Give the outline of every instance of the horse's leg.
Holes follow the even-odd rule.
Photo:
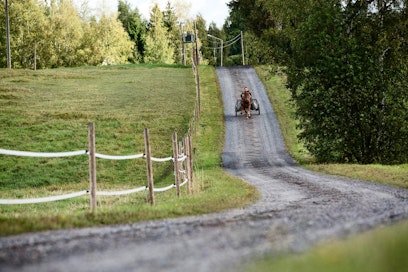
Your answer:
[[[246,116],[247,114],[247,103],[244,99],[243,102],[241,106],[242,111],[241,112],[242,115],[245,111]]]

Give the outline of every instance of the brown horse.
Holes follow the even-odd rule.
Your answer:
[[[247,119],[251,117],[251,111],[252,97],[250,92],[246,87],[244,91],[241,95],[241,114],[245,111]]]

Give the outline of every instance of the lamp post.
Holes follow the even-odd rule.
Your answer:
[[[221,65],[219,66],[223,66],[223,40],[210,34],[207,34],[207,36],[221,41]]]

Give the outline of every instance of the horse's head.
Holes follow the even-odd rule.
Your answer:
[[[251,96],[251,94],[249,90],[247,89],[245,89],[243,95],[244,99],[248,101],[250,100]]]

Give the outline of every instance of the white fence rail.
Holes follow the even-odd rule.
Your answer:
[[[177,136],[175,132],[173,135],[173,156],[164,158],[155,158],[150,155],[150,146],[148,134],[148,130],[145,128],[145,144],[146,152],[132,155],[116,156],[102,154],[94,152],[95,148],[95,141],[91,141],[92,137],[94,140],[94,124],[92,123],[88,126],[89,132],[89,150],[80,150],[68,152],[59,152],[53,153],[20,151],[4,149],[0,149],[0,154],[13,156],[36,157],[48,158],[67,157],[85,155],[89,156],[90,164],[89,170],[90,176],[90,189],[56,196],[36,198],[18,199],[0,199],[0,204],[12,205],[15,204],[31,204],[55,201],[79,197],[88,194],[90,195],[91,209],[94,213],[96,209],[96,196],[117,196],[131,194],[149,190],[150,192],[150,203],[154,205],[154,192],[163,192],[175,188],[177,189],[177,196],[179,196],[179,190],[180,186],[187,185],[187,192],[190,193],[192,188],[192,168],[191,137],[187,136],[184,140],[184,144],[180,144],[185,148],[179,148],[177,141]],[[96,163],[95,158],[111,160],[124,160],[145,158],[147,162],[148,181],[149,185],[127,190],[106,192],[107,191],[96,191]],[[175,183],[165,187],[159,188],[154,188],[153,183],[153,175],[151,167],[151,161],[160,162],[173,161],[175,177]],[[183,161],[186,169],[182,169]]]
[[[88,193],[88,191],[79,191],[81,192],[77,192],[56,196],[38,198],[20,199],[0,199],[0,204],[28,204],[41,203],[55,201],[73,198],[78,197],[84,195]]]
[[[67,152],[48,153],[42,152],[36,152],[18,151],[14,150],[0,149],[0,154],[16,156],[33,157],[51,158],[62,157],[66,157],[82,155],[87,154],[87,150],[82,150]]]

